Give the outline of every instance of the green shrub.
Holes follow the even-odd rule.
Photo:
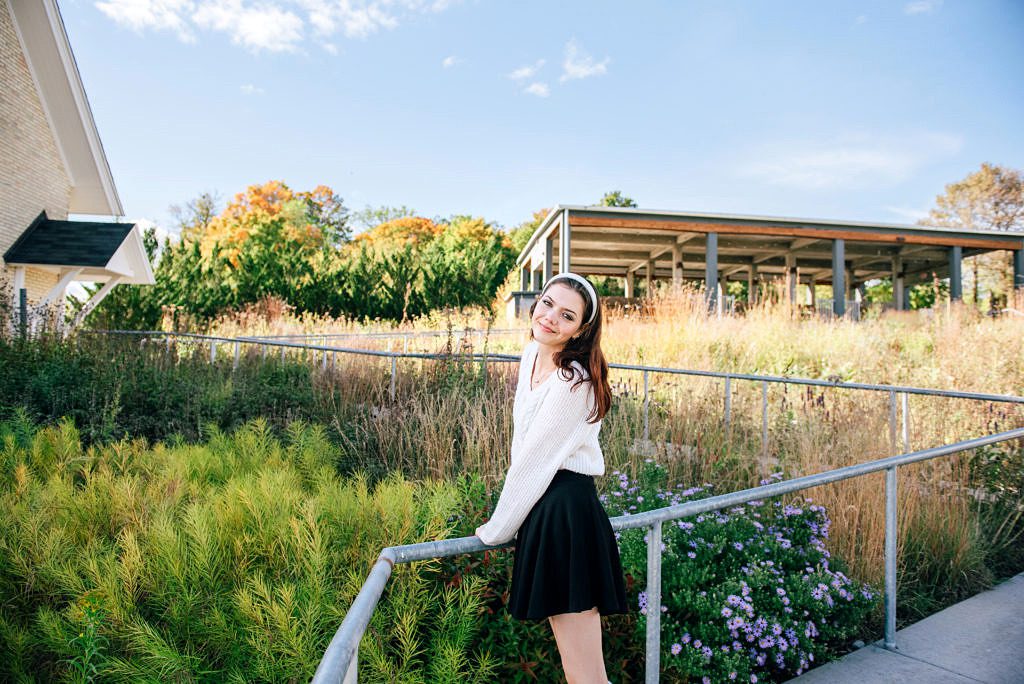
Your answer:
[[[26,435],[24,416],[1,425],[3,478],[0,491],[0,681],[308,681],[382,547],[449,537],[463,504],[461,488],[443,483],[413,484],[394,474],[371,488],[363,478],[339,479],[333,466],[337,456],[323,429],[295,422],[279,441],[263,421],[254,421],[227,435],[212,427],[206,444],[149,445],[142,439],[85,448],[70,420]],[[432,580],[437,569],[422,565],[401,568],[390,582],[360,663],[362,681],[392,681],[393,672],[404,672],[403,681],[487,680],[493,666],[489,655],[472,648],[482,605],[478,582],[445,589]]]

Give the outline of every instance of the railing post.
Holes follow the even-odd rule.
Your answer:
[[[280,358],[281,362],[284,362],[285,360],[286,347],[282,346],[280,349]]]
[[[889,429],[891,454],[894,455],[898,453],[897,434],[897,409],[896,394],[894,390],[889,390]]]
[[[896,490],[897,486],[896,465],[886,469],[886,502],[885,523],[886,527],[884,555],[885,563],[885,622],[884,645],[887,650],[897,650],[895,636],[896,632],[897,552],[897,501]]]
[[[392,403],[395,399],[397,367],[397,356],[391,356],[391,375],[389,393]]]
[[[168,336],[165,336],[165,349],[167,354],[170,354],[171,342],[172,339],[170,335],[166,335]]]
[[[729,432],[731,420],[731,377],[726,374],[724,386],[724,427],[727,434]]]
[[[210,360],[209,358],[211,364],[215,362],[217,342],[211,339],[210,346]]]
[[[662,522],[658,521],[651,526],[648,535],[647,558],[648,565],[647,572],[646,656],[645,684],[657,684],[659,680],[660,662],[661,627],[660,623],[661,609],[661,556]]]
[[[646,370],[643,371],[644,400],[643,407],[643,437],[646,449],[646,443],[649,439],[649,372]]]
[[[907,392],[901,393],[902,413],[902,430],[903,452],[908,454],[910,451],[909,436],[909,405],[908,398],[909,396]]]
[[[267,353],[267,347],[264,343],[261,346],[261,360],[265,361]]]
[[[769,436],[768,433],[768,381],[762,381],[762,458],[767,460],[769,452],[768,443]]]
[[[238,369],[239,364],[240,350],[240,343],[236,341],[234,344],[234,352],[233,367],[233,371]]]

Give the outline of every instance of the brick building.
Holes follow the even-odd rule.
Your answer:
[[[24,291],[29,306],[37,311],[47,304],[62,307],[67,286],[74,281],[102,282],[106,284],[91,302],[88,311],[117,284],[154,282],[138,227],[114,220],[124,214],[55,0],[0,0],[0,214],[0,249],[5,307],[17,317]],[[69,214],[84,214],[110,218],[104,222],[77,220],[68,222]]]

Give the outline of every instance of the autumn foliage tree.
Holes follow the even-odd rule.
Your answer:
[[[921,224],[996,231],[1024,231],[1024,174],[1019,170],[985,162],[980,168],[960,181],[946,185],[945,192],[937,197],[935,206]],[[967,290],[971,292],[975,303],[980,303],[986,295],[995,299],[1003,299],[1012,289],[1012,268],[1011,255],[1003,250],[967,257]]]
[[[165,242],[158,256],[154,236],[150,234],[151,259],[157,259],[155,286],[119,286],[93,313],[87,323],[96,327],[156,328],[167,311],[182,315],[189,325],[209,319],[224,311],[274,296],[301,311],[365,319],[401,320],[444,307],[489,304],[515,257],[506,234],[483,219],[459,215],[445,222],[407,215],[384,223],[353,239],[347,224],[348,212],[341,198],[325,185],[308,192],[294,191],[280,180],[249,186],[218,213],[213,197],[204,194],[178,211],[181,240]]]

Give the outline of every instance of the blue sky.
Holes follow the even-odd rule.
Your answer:
[[[545,206],[595,203],[606,190],[619,189],[649,208],[911,223],[925,213],[945,184],[960,179],[987,161],[1024,169],[1024,4],[1018,1],[776,2],[557,2],[460,0],[62,0],[61,11],[127,217],[171,225],[168,207],[210,190],[226,200],[249,184],[280,178],[298,191],[327,183],[356,211],[367,205],[408,205],[427,217],[470,212],[511,228]]]

